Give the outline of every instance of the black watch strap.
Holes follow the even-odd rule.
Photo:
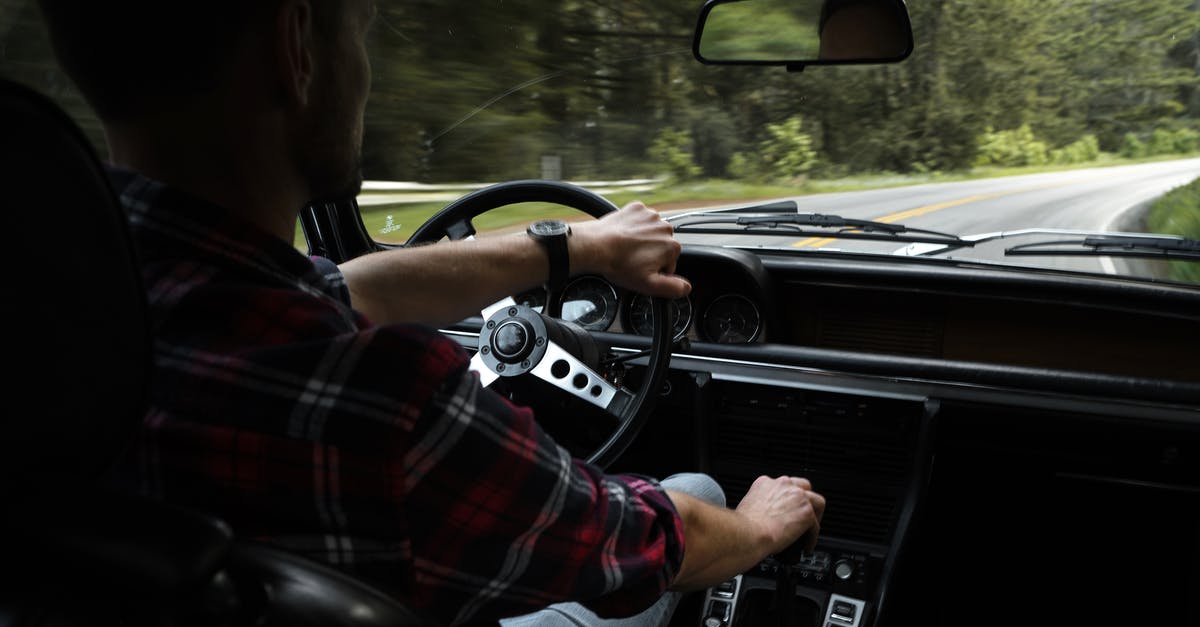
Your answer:
[[[547,251],[549,265],[549,276],[546,286],[551,293],[560,293],[565,287],[570,274],[570,263],[567,237],[570,233],[570,227],[564,222],[556,220],[544,220],[531,224],[527,232],[536,241]]]

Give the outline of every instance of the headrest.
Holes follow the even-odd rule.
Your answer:
[[[127,445],[143,417],[151,356],[145,297],[127,222],[93,147],[75,124],[56,104],[31,90],[8,80],[0,80],[0,201],[8,259],[8,279],[2,282],[0,341],[5,348],[0,401],[6,405],[0,418],[0,497],[23,490],[40,491],[56,481],[78,482],[106,470]]]

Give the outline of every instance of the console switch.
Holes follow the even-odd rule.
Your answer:
[[[736,618],[739,589],[741,585],[742,575],[739,575],[712,587],[707,592],[700,614],[698,623],[699,627],[729,627],[735,622]]]
[[[853,604],[843,601],[835,601],[832,606],[831,618],[837,620],[850,624],[855,622],[856,608]]]
[[[834,594],[830,598],[822,624],[826,627],[859,627],[863,625],[868,613],[866,602],[859,599]]]
[[[710,605],[707,615],[707,619],[716,619],[724,623],[730,619],[730,605],[728,602],[717,600],[713,600]],[[709,620],[705,620],[706,624],[708,624]]]

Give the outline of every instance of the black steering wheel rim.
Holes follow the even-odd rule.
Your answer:
[[[542,202],[568,206],[598,218],[618,210],[617,206],[602,196],[580,186],[559,181],[539,180],[521,180],[495,184],[470,193],[449,204],[419,227],[407,241],[405,247],[435,243],[445,238],[462,240],[477,233],[471,220],[490,210],[517,203]],[[624,409],[612,434],[585,458],[588,463],[606,469],[621,456],[644,426],[653,410],[656,397],[665,379],[671,354],[673,335],[673,322],[669,317],[670,310],[666,298],[650,297],[654,331],[645,375],[632,400]]]

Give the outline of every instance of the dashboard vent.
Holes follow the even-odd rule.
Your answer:
[[[932,294],[913,295],[889,290],[881,286],[877,289],[864,289],[858,286],[832,285],[808,285],[792,283],[786,297],[788,311],[795,312],[793,332],[797,343],[823,348],[926,357],[942,357],[948,305],[943,297]]]
[[[831,349],[858,350],[889,354],[937,357],[942,355],[942,322],[936,318],[899,316],[893,311],[886,310],[874,313],[841,311],[824,313],[819,322],[818,346]]]
[[[822,526],[822,535],[878,544],[889,540],[913,461],[915,438],[923,408],[920,403],[720,382],[718,390],[719,403],[713,430],[712,473],[725,488],[730,504],[736,504],[759,475],[807,476],[828,502]]]

